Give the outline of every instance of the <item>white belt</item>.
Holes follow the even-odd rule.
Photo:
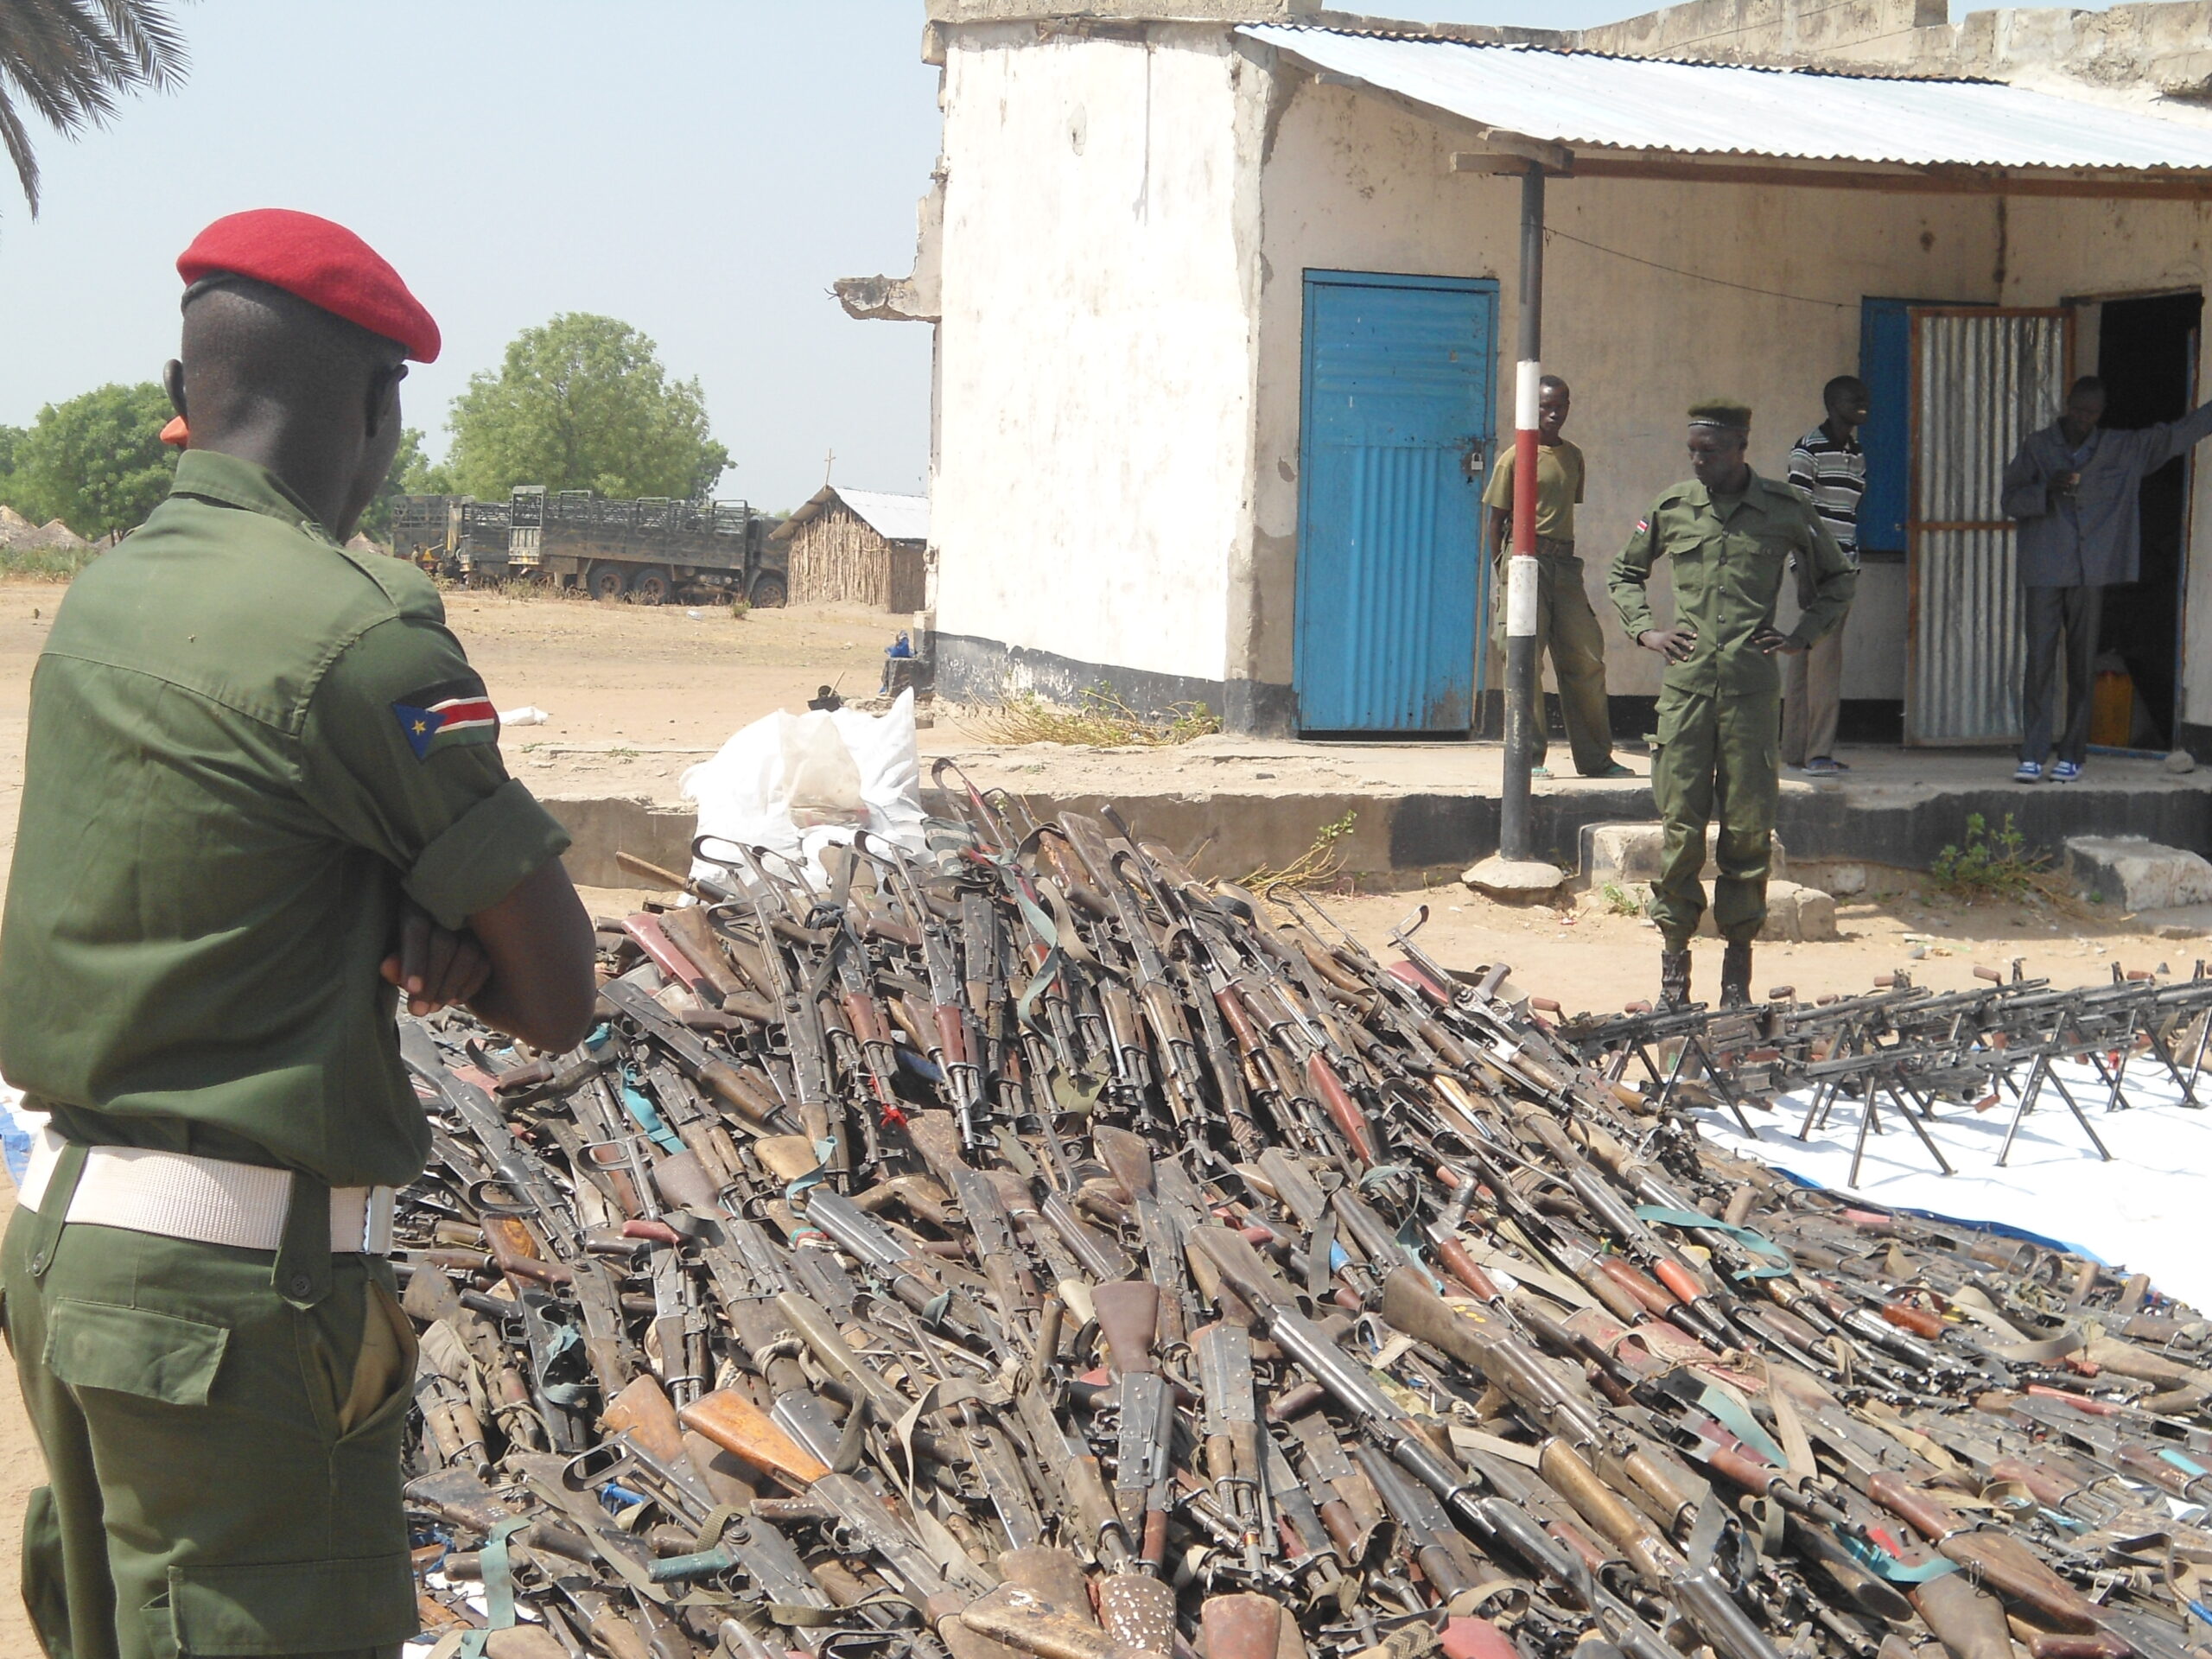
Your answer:
[[[289,1171],[156,1150],[118,1147],[90,1147],[65,1221],[101,1225],[205,1243],[273,1252],[281,1245],[293,1180]],[[394,1187],[334,1187],[330,1193],[330,1248],[334,1254],[391,1254]],[[41,1127],[19,1192],[19,1203],[36,1212],[67,1141],[50,1127]]]

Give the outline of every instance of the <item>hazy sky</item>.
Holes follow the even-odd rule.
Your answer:
[[[182,91],[128,104],[113,126],[73,144],[43,137],[44,209],[35,222],[0,172],[0,423],[27,423],[41,406],[111,380],[151,378],[175,347],[175,255],[210,219],[245,207],[296,207],[346,222],[392,260],[442,323],[444,356],[410,377],[408,417],[442,454],[447,403],[518,331],[566,309],[609,313],[652,334],[673,374],[702,380],[715,431],[735,457],[721,493],[786,509],[818,487],[833,447],[837,480],[856,487],[919,491],[926,482],[929,340],[925,327],[849,321],[828,292],[835,277],[908,270],[915,210],[938,148],[937,74],[919,61],[919,0],[202,0],[179,9],[194,60]],[[1366,7],[1379,15],[1575,27],[1643,9],[1621,0],[1430,0]]]

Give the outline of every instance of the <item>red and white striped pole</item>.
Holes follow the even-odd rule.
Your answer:
[[[1523,178],[1518,358],[1516,378],[1515,480],[1511,556],[1507,563],[1506,613],[1505,763],[1501,808],[1499,854],[1508,861],[1529,861],[1535,857],[1530,816],[1531,770],[1541,712],[1535,635],[1539,594],[1536,550],[1539,397],[1541,378],[1545,175],[1541,164],[1531,162]]]

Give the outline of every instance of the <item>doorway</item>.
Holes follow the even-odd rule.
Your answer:
[[[2184,453],[2145,479],[2140,488],[2141,563],[2139,581],[2106,589],[2101,649],[2122,659],[2133,686],[2133,712],[2126,746],[2157,750],[2173,747],[2177,711],[2183,614],[2185,594],[2190,457]],[[2194,408],[2203,294],[2197,291],[2102,302],[2097,371],[2107,388],[2107,426],[2133,430],[2179,418]]]

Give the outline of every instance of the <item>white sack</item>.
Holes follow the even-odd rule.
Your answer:
[[[772,714],[735,734],[713,758],[688,771],[679,783],[682,798],[697,804],[697,833],[715,839],[707,850],[737,861],[737,846],[761,846],[814,865],[823,847],[850,842],[856,829],[896,842],[912,853],[925,851],[913,698],[907,691],[880,717],[847,709]],[[694,876],[727,877],[723,867],[702,860],[693,866]]]

